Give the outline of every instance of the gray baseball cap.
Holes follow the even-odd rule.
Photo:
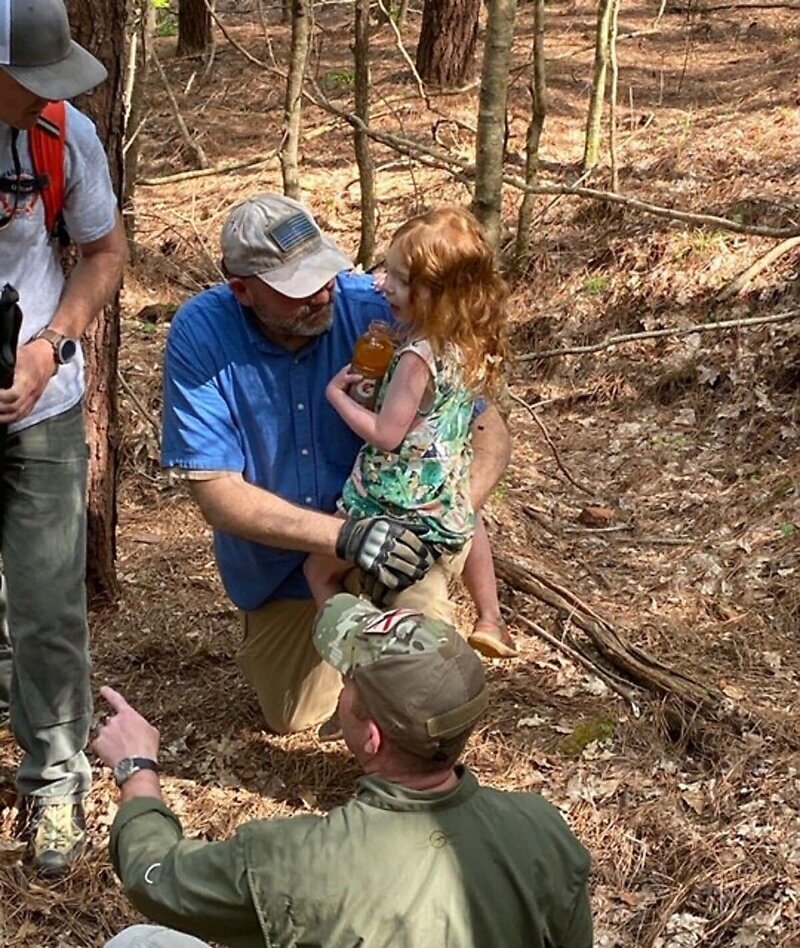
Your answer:
[[[481,660],[450,624],[410,610],[381,611],[369,602],[347,593],[341,593],[329,599],[316,617],[313,634],[314,644],[321,657],[340,672],[354,680],[367,711],[400,747],[420,757],[431,758],[449,741],[471,730],[482,716],[488,704],[488,694]]]
[[[221,233],[221,248],[226,269],[232,275],[241,277],[256,276],[273,289],[289,298],[302,299],[313,295],[341,271],[352,267],[352,261],[330,239],[323,235],[310,212],[300,203],[288,197],[273,193],[263,193],[237,204],[230,213]]]
[[[71,39],[68,15],[62,0],[0,0],[0,67],[31,93],[48,100],[68,99],[92,89],[107,78],[107,70],[95,57]]]

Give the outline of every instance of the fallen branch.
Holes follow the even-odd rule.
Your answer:
[[[241,170],[254,169],[275,161],[278,157],[286,135],[275,149],[268,156],[251,159],[241,162],[226,163],[210,168],[200,170],[183,172],[165,176],[137,180],[137,184],[148,186],[158,186],[195,178],[225,174]],[[303,141],[309,141],[321,136],[334,129],[338,123],[330,122],[302,133],[301,137]]]
[[[767,316],[705,323],[683,328],[654,330],[640,333],[635,333],[616,336],[596,344],[548,350],[536,353],[528,353],[516,357],[516,362],[526,362],[563,355],[585,354],[601,351],[616,345],[648,339],[687,335],[695,333],[718,331],[731,328],[751,327],[773,323],[785,322],[800,317],[800,309]]]
[[[266,158],[260,157],[241,162],[227,163],[192,171],[181,172],[159,177],[137,179],[137,185],[154,187],[202,177],[206,177],[225,174],[240,170],[253,169],[272,161],[276,158],[274,154]]]
[[[757,260],[730,283],[716,296],[716,302],[724,302],[739,294],[757,275],[795,247],[800,246],[800,235],[781,242]]]
[[[776,228],[747,225],[720,216],[678,211],[613,192],[584,187],[541,183],[527,184],[523,178],[505,173],[501,177],[504,183],[519,190],[535,194],[575,196],[629,207],[660,218],[696,225],[711,226],[723,230],[753,236],[784,238],[800,235],[800,227],[786,228]],[[314,80],[309,78],[316,93],[312,96],[307,94],[310,101],[322,109],[340,117],[372,138],[403,154],[416,158],[425,164],[451,171],[457,170],[459,174],[470,179],[474,178],[475,169],[473,164],[442,151],[398,135],[372,129],[360,120],[356,115],[338,107],[329,101]]]
[[[145,422],[152,428],[159,454],[161,449],[161,435],[159,423],[156,419],[145,407],[126,378],[122,371],[118,368],[117,375],[121,387],[125,393],[129,398]]]
[[[590,644],[597,654],[597,662],[605,662],[614,676],[620,673],[629,681],[658,697],[667,700],[672,725],[682,730],[686,721],[701,715],[712,720],[733,722],[739,725],[744,714],[722,692],[661,661],[643,649],[628,642],[614,626],[571,592],[537,571],[529,563],[496,553],[494,559],[498,577],[516,590],[531,595],[553,608],[573,625],[585,633]]]
[[[551,450],[559,468],[571,484],[584,493],[590,496],[594,497],[594,492],[577,481],[570,473],[561,460],[559,453],[546,428],[541,420],[525,400],[509,391],[510,398],[526,409],[539,428]]]
[[[394,34],[397,47],[410,70],[413,76],[417,86],[420,98],[429,110],[431,106],[429,97],[425,89],[424,84],[403,42],[402,36],[396,22],[382,0],[378,0],[378,6],[386,18]]]
[[[528,184],[518,175],[502,174],[501,179],[503,183],[522,191],[534,194],[573,196],[625,206],[659,218],[693,225],[714,227],[725,231],[752,236],[760,236],[782,239],[800,235],[800,227],[786,228],[747,225],[720,216],[679,211],[609,191],[583,187],[542,183]],[[475,172],[474,164],[447,153],[399,135],[380,131],[369,126],[353,113],[334,105],[325,95],[313,77],[309,76],[307,80],[314,90],[313,94],[304,89],[303,97],[318,108],[342,119],[374,140],[431,167],[436,167],[470,180],[474,178]],[[231,37],[217,15],[212,12],[212,17],[223,35],[234,48],[251,63],[285,80],[286,73],[258,59]],[[206,5],[210,10],[210,2],[206,0]]]
[[[192,155],[197,166],[201,169],[207,169],[210,163],[201,146],[191,136],[180,111],[178,104],[159,58],[154,48],[151,52],[151,57],[156,66],[165,89],[175,122],[187,148]]]
[[[628,702],[636,715],[640,714],[638,703],[641,699],[635,691],[621,682],[619,678],[600,666],[592,659],[548,631],[534,621],[518,613],[513,616],[513,622],[521,622],[541,639],[599,678],[612,690]]]

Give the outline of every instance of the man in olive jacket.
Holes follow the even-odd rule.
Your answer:
[[[180,932],[239,948],[291,945],[374,948],[429,945],[454,948],[591,948],[593,927],[586,888],[590,858],[554,808],[537,794],[504,792],[480,786],[474,775],[457,760],[489,700],[480,659],[448,624],[401,609],[385,612],[346,593],[332,598],[317,617],[313,640],[321,656],[345,676],[338,708],[345,740],[364,770],[354,800],[324,816],[311,815],[246,823],[226,842],[185,840],[180,822],[162,800],[157,769],[159,734],[110,687],[101,693],[117,712],[99,732],[93,748],[120,781],[122,801],[111,832],[110,857],[130,899],[146,916],[169,928],[135,926],[110,941],[112,948],[163,948],[202,944]]]

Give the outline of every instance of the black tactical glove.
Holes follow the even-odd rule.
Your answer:
[[[379,604],[388,604],[392,594],[404,589],[423,577],[433,563],[433,554],[409,527],[398,521],[383,517],[377,517],[358,520],[346,519],[337,537],[336,556],[353,563],[362,569],[372,582],[368,583],[378,594]]]

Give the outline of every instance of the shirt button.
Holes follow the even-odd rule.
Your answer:
[[[309,453],[308,449],[303,448],[302,450],[301,448],[301,455],[305,457],[306,455],[307,457]]]
[[[310,505],[313,501],[313,499],[311,496],[307,496],[305,499],[305,503]]]
[[[303,411],[305,407],[303,403],[298,403],[297,406],[297,410],[299,411]]]

